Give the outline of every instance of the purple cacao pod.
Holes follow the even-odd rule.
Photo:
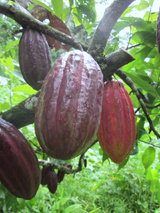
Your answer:
[[[10,123],[0,118],[0,180],[2,183],[11,193],[17,197],[23,198],[27,200],[32,199],[35,195],[38,189],[41,179],[41,174],[37,158],[30,144],[29,143],[18,129]]]
[[[30,28],[26,28],[25,30],[24,28],[23,34],[20,40],[19,47],[19,57],[20,69],[24,79],[33,89],[38,90],[42,87],[42,82],[39,82],[44,80],[51,67],[51,59],[49,47],[44,35]]]
[[[48,176],[48,181],[47,179],[48,187],[49,191],[54,194],[56,192],[58,184],[57,176],[55,172],[53,171],[49,171]]]
[[[42,176],[41,181],[42,186],[43,185],[47,185],[48,174],[50,170],[51,172],[51,167],[49,166],[45,166],[47,167],[43,167],[41,171],[41,178]]]
[[[38,140],[43,150],[50,156],[57,159],[66,160],[71,159],[85,152],[91,145],[97,132],[99,124],[102,105],[103,87],[103,75],[99,66],[93,58],[88,53],[77,50],[63,53],[57,60],[45,79],[38,101],[35,117],[35,129]]]

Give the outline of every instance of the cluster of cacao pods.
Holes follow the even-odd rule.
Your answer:
[[[42,86],[35,114],[35,132],[40,145],[44,152],[55,159],[68,160],[76,157],[84,153],[91,146],[96,135],[102,148],[110,158],[114,162],[118,164],[124,161],[131,151],[135,141],[136,134],[135,117],[132,102],[129,95],[121,82],[113,80],[103,83],[103,75],[98,64],[88,53],[78,50],[63,53],[57,60],[52,68],[48,45],[43,35],[29,28],[24,30],[19,46],[19,54],[20,68],[23,76],[27,83],[38,91]],[[64,178],[65,172],[60,170],[56,173],[51,167],[45,167],[40,171],[38,160],[32,148],[29,143],[18,129],[11,124],[1,119],[0,120],[0,180],[11,193],[18,197],[26,199],[30,199],[34,197],[38,189],[40,183],[43,185],[47,185],[50,192],[55,193],[57,186]],[[64,164],[67,168],[72,169],[72,164]],[[84,158],[84,164],[86,168],[87,162]],[[43,81],[43,85],[39,82]]]
[[[58,171],[57,175],[56,172],[49,166],[45,166],[47,167],[43,167],[41,171],[41,176],[42,176],[41,180],[41,184],[43,185],[47,185],[50,192],[54,194],[56,192],[58,184],[59,183],[63,181],[65,174],[65,172],[61,170],[58,170]],[[66,163],[63,165],[70,169],[72,169],[72,165],[70,163]]]

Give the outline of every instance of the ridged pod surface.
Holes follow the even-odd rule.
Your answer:
[[[64,53],[59,57],[47,76],[44,81],[38,101],[35,117],[35,129],[38,140],[43,150],[50,156],[57,159],[66,160],[71,159],[85,152],[91,145],[97,132],[99,124],[102,105],[103,87],[103,76],[99,66],[91,56],[85,52],[77,50]]]
[[[26,140],[22,134],[16,127],[2,119],[0,119],[0,180],[5,187],[14,195],[27,200],[32,199],[35,195],[38,189],[41,179],[41,175],[38,160],[31,146],[27,140]]]
[[[40,89],[42,85],[42,83],[38,83],[38,81],[40,81],[44,80],[51,67],[51,59],[49,47],[44,35],[30,28],[26,28],[25,30],[24,28],[23,34],[20,40],[19,47],[19,57],[20,69],[24,79],[30,86],[36,90]]]
[[[58,184],[57,176],[55,172],[53,171],[49,171],[48,176],[47,185],[50,192],[54,194],[56,192]]]
[[[133,148],[136,136],[136,132],[135,115],[132,101],[127,91],[122,83],[118,81],[113,80],[104,83],[104,91],[103,95],[102,108],[101,119],[99,129],[97,135],[100,144],[103,150],[109,157],[115,163],[119,164],[125,160],[130,153]]]
[[[157,21],[157,29],[156,33],[157,37],[157,40],[158,50],[160,54],[160,7],[159,9]]]

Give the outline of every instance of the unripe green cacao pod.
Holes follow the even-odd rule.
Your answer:
[[[47,183],[49,191],[54,194],[56,192],[58,184],[57,176],[55,172],[54,171],[50,171],[49,170]]]
[[[99,66],[91,56],[85,52],[77,50],[63,53],[57,60],[45,79],[38,101],[35,117],[35,130],[37,138],[43,150],[50,156],[57,159],[66,160],[71,159],[85,152],[91,145],[97,132],[99,124],[102,105],[103,87],[103,76]]]
[[[113,80],[104,83],[104,90],[103,95],[102,108],[101,119],[99,129],[97,135],[100,145],[104,151],[113,162],[119,164],[125,160],[130,153],[133,148],[135,142],[136,136],[136,132],[135,115],[132,101],[127,91],[122,83],[118,81]]]
[[[20,40],[19,47],[19,59],[20,69],[24,79],[33,89],[38,90],[42,87],[42,82],[39,82],[44,80],[51,67],[51,59],[49,47],[44,35],[30,28],[26,28],[25,30],[24,28],[23,34]]]
[[[17,197],[23,198],[27,200],[32,199],[35,195],[38,189],[41,179],[41,174],[37,158],[30,144],[29,143],[18,129],[10,123],[0,118],[0,180],[2,183],[11,193]]]

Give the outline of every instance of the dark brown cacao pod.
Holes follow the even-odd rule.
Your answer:
[[[55,172],[53,171],[49,171],[48,176],[48,181],[47,179],[48,187],[49,191],[54,194],[56,192],[58,184],[57,176]]]
[[[136,136],[136,132],[135,115],[132,101],[127,91],[122,83],[118,81],[113,80],[105,83],[104,85],[104,89],[102,105],[102,111],[100,124],[97,136],[100,144],[105,153],[109,156],[112,161],[119,164],[125,160],[130,153],[133,148],[135,141]]]
[[[51,167],[49,166],[45,166],[47,167],[43,167],[41,171],[41,178],[42,176],[41,181],[42,186],[43,185],[47,185],[48,174],[50,170],[51,172]]]
[[[5,187],[14,195],[17,197],[23,198],[27,200],[32,199],[35,195],[38,189],[41,179],[41,174],[37,158],[31,146],[27,140],[26,140],[22,134],[16,127],[2,119],[0,119],[0,180]]]
[[[58,183],[62,182],[64,178],[65,174],[65,172],[60,170],[58,170],[57,177]]]
[[[158,50],[160,54],[160,7],[159,9],[157,21],[157,28],[156,35],[157,37],[156,38],[157,40]]]
[[[58,170],[57,176],[58,182],[59,183],[63,181],[65,175],[65,171]],[[72,165],[70,163],[66,163],[63,165],[70,169],[72,169]]]
[[[20,69],[23,76],[25,80],[30,86],[36,90],[38,90],[42,87],[42,82],[38,82],[44,80],[51,67],[51,59],[49,47],[44,35],[32,29],[28,28],[27,28],[23,30],[23,34],[20,40],[19,47],[19,57]]]
[[[63,53],[57,60],[45,79],[38,101],[35,117],[35,129],[38,140],[43,150],[50,156],[57,159],[66,160],[71,159],[85,152],[91,145],[97,132],[99,124],[102,104],[103,88],[103,76],[99,66],[91,56],[85,52],[77,50]]]

